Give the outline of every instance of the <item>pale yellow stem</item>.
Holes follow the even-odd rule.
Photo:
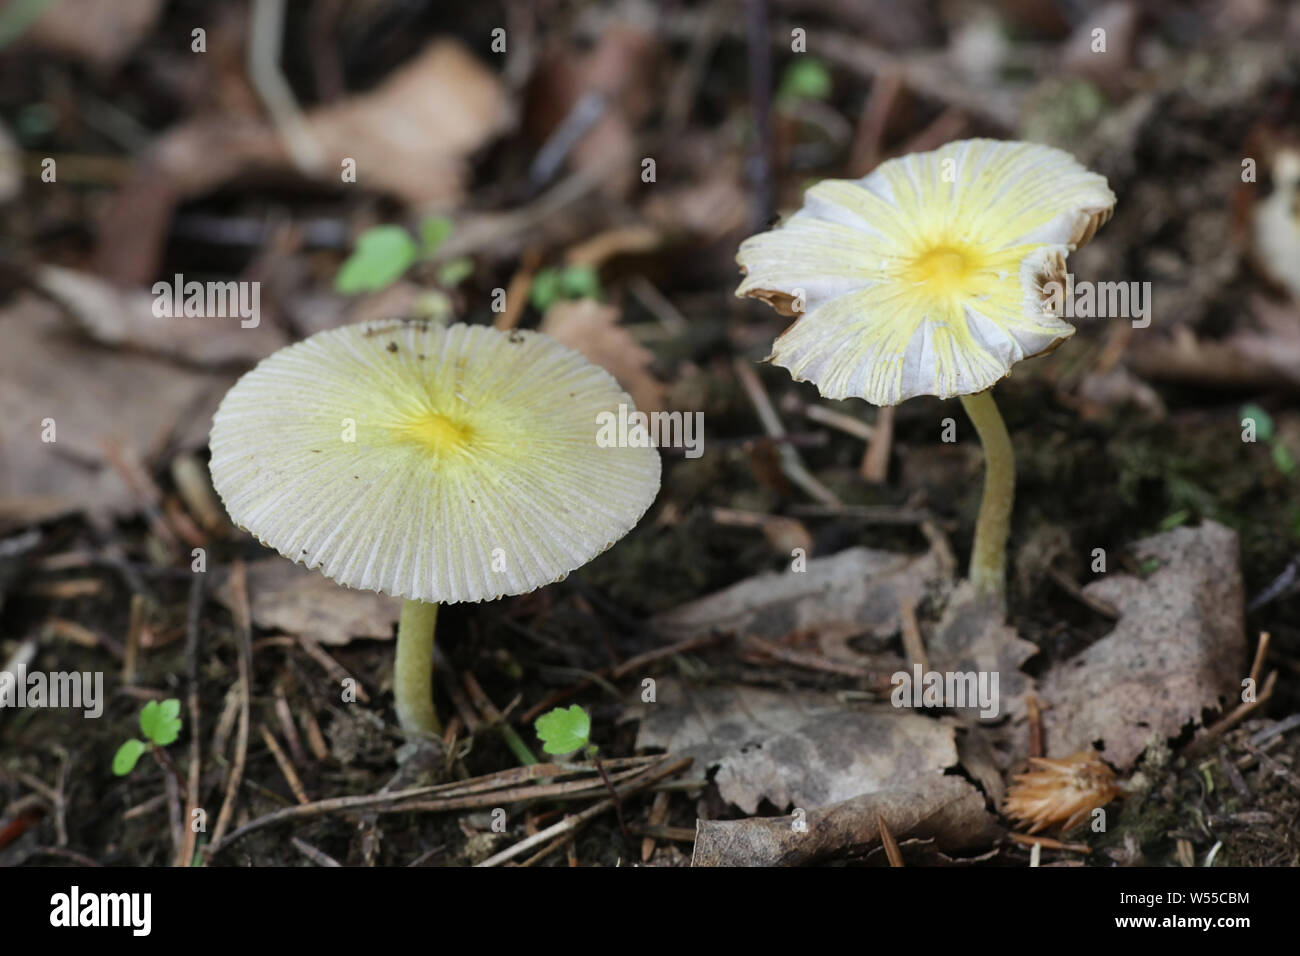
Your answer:
[[[414,600],[403,600],[398,629],[394,676],[395,705],[400,726],[408,732],[441,735],[441,726],[433,704],[432,683],[435,633],[438,605]]]
[[[986,472],[982,499],[971,555],[969,577],[977,592],[996,597],[1001,604],[1005,589],[1006,546],[1014,497],[1015,477],[1014,453],[1006,427],[989,390],[977,394],[960,396],[962,403],[980,437],[984,449]]]

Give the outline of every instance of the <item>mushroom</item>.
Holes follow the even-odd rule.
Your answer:
[[[1109,219],[1116,199],[1102,176],[1087,171],[1069,153],[1036,144],[973,139],[887,161],[862,180],[825,180],[807,190],[803,207],[778,228],[746,239],[736,258],[746,276],[735,294],[762,299],[797,320],[776,339],[769,360],[788,369],[797,381],[811,380],[827,398],[858,397],[877,405],[894,405],[916,395],[959,396],[981,439],[985,451],[986,479],[970,564],[970,578],[977,591],[1002,601],[1006,544],[1014,489],[1014,463],[1011,442],[990,390],[1019,361],[1054,349],[1076,330],[1054,312],[1066,280],[1065,259]]]
[[[322,332],[272,354],[243,376],[220,402],[210,436],[212,482],[234,522],[279,553],[348,587],[374,590],[402,598],[394,676],[395,707],[402,729],[421,734],[441,732],[432,697],[434,634],[438,604],[481,601],[527,592],[561,579],[605,550],[635,526],[658,492],[661,462],[654,447],[599,447],[598,416],[633,403],[608,372],[548,337],[532,332],[395,320],[345,326]]]

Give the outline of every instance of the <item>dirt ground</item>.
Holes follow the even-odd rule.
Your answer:
[[[840,0],[669,3],[290,4],[277,53],[290,102],[270,98],[245,63],[250,40],[270,31],[262,2],[216,4],[58,0],[32,25],[0,19],[0,667],[104,674],[103,718],[60,707],[0,709],[0,864],[469,866],[569,818],[573,826],[509,859],[544,866],[689,865],[704,822],[778,818],[875,796],[908,865],[1027,866],[1032,848],[1004,797],[1033,754],[1068,757],[1082,719],[1118,788],[1103,825],[1044,828],[1040,865],[1296,865],[1300,863],[1300,14],[1285,1],[894,4]],[[241,373],[281,346],[340,324],[398,316],[547,331],[611,371],[641,408],[703,413],[704,454],[665,448],[659,497],[630,534],[562,581],[528,594],[440,609],[435,697],[448,733],[440,743],[410,746],[397,728],[391,690],[397,601],[346,590],[291,564],[231,525],[206,483],[207,437],[215,404]],[[981,494],[981,443],[956,401],[921,396],[884,411],[859,400],[831,401],[763,359],[789,319],[736,295],[738,243],[797,209],[813,181],[864,176],[884,160],[970,137],[1031,140],[1063,148],[1106,178],[1117,199],[1113,218],[1068,263],[1078,277],[1151,283],[1151,324],[1082,318],[1071,341],[1018,367],[995,391],[1017,454],[1003,653],[1003,714],[988,722],[948,709],[903,746],[879,677],[909,663],[908,615],[935,656],[955,615]],[[611,775],[695,759],[584,819],[609,793],[591,763],[531,777],[499,729],[506,722],[539,754],[533,719],[557,704],[582,704]],[[149,290],[175,276],[260,283],[260,326],[230,318],[156,319]],[[448,234],[373,289],[340,291],[338,274],[365,230],[394,223],[418,238],[431,220]],[[122,777],[111,766],[148,700],[181,701],[179,739]],[[856,548],[882,569],[853,600],[779,590],[798,550],[835,582]],[[788,861],[832,865],[890,865],[873,813],[859,836]],[[1087,689],[1105,700],[1124,674],[1162,700],[1104,714],[1073,702]],[[964,790],[941,827],[906,813],[953,776]],[[706,626],[713,594],[742,587],[731,626]],[[338,806],[320,803],[460,782],[483,785]],[[798,781],[778,763],[788,741],[799,742]],[[705,729],[654,723],[675,706]],[[39,441],[46,418],[58,422],[59,442]],[[839,766],[836,740],[861,743]]]

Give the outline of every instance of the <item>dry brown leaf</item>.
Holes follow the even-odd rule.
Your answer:
[[[22,41],[40,49],[87,63],[101,69],[110,69],[120,63],[150,31],[162,8],[162,0],[58,0],[43,4],[42,12],[22,36]]]
[[[1162,566],[1144,580],[1125,574],[1112,574],[1085,587],[1084,592],[1114,605],[1122,616],[1111,633],[1076,656],[1054,666],[1042,680],[1039,694],[1050,706],[1043,714],[1047,755],[1061,758],[1101,741],[1103,759],[1122,770],[1129,768],[1153,738],[1175,737],[1190,723],[1199,722],[1203,708],[1217,708],[1236,699],[1249,667],[1243,623],[1243,594],[1236,533],[1218,523],[1207,521],[1197,528],[1180,528],[1140,541],[1134,548],[1139,558],[1157,558]]]
[[[547,309],[540,327],[541,331],[585,356],[611,373],[628,393],[639,411],[646,413],[664,409],[665,386],[653,376],[649,367],[655,357],[620,324],[621,313],[619,308],[590,299],[557,301]]]
[[[1300,311],[1293,305],[1284,305],[1259,295],[1251,297],[1249,304],[1250,323],[1242,323],[1223,339],[1198,339],[1190,329],[1176,326],[1171,337],[1141,337],[1131,344],[1124,361],[1141,377],[1150,381],[1168,381],[1225,387],[1282,388],[1300,389]]]
[[[338,183],[341,162],[346,158],[356,159],[358,183],[366,188],[394,194],[413,206],[429,203],[451,204],[460,200],[468,177],[468,156],[508,127],[513,120],[509,98],[499,78],[455,40],[435,40],[425,51],[393,73],[375,90],[311,112],[306,117],[307,130],[317,141],[326,155],[324,176]]]
[[[878,642],[890,640],[900,629],[900,598],[919,604],[929,591],[947,581],[952,569],[937,551],[915,556],[862,548],[851,548],[826,557],[808,560],[804,571],[771,572],[758,575],[656,617],[651,624],[674,641],[717,631],[779,640],[797,632],[815,635],[821,650],[829,657],[871,666],[871,659],[852,650],[846,642],[857,635],[867,635]]]
[[[0,314],[0,398],[0,522],[29,523],[76,511],[123,513],[133,510],[134,502],[121,478],[106,466],[102,441],[113,438],[145,457],[171,435],[182,449],[205,446],[213,409],[234,381],[234,375],[185,370],[157,359],[95,347],[72,335],[55,305],[26,296]],[[53,420],[55,442],[41,441],[46,419]]]
[[[120,346],[181,359],[201,365],[250,364],[289,343],[287,337],[259,313],[256,326],[244,328],[238,315],[219,317],[155,316],[153,312],[154,296],[139,289],[121,289],[93,275],[53,266],[38,269],[35,276],[37,285],[67,308],[71,315],[92,338],[105,345]]]
[[[389,596],[376,592],[350,589],[339,585],[320,574],[280,557],[270,557],[247,565],[249,596],[252,618],[257,627],[310,637],[324,645],[344,645],[355,638],[390,639],[399,616],[399,601]],[[218,597],[230,607],[232,600],[228,584],[218,590]]]
[[[718,766],[716,781],[721,797],[751,815],[765,799],[778,808],[826,806],[854,796],[942,774],[944,769],[958,762],[953,723],[887,707],[870,710],[849,709],[832,694],[811,692],[781,692],[745,686],[689,688],[672,678],[658,682],[655,703],[645,703],[637,748],[662,748],[678,756],[694,756],[693,773],[702,778],[710,766]]]
[[[993,737],[986,727],[975,724],[962,728],[957,737],[959,762],[969,777],[979,785],[989,797],[994,806],[1000,806],[1005,793],[1005,784],[998,754],[994,747]]]
[[[675,188],[667,187],[656,191],[644,202],[643,213],[648,220],[665,232],[686,233],[705,242],[718,240],[727,235],[741,231],[748,221],[750,202],[749,195],[741,184],[741,172],[726,166],[706,173],[707,178],[698,183]]]
[[[440,38],[392,74],[375,90],[305,113],[304,126],[324,154],[320,182],[340,187],[343,160],[355,160],[358,187],[392,194],[410,204],[452,206],[463,197],[470,154],[504,130],[512,121],[510,100],[499,78],[456,42]],[[266,122],[233,117],[184,122],[160,136],[141,159],[127,184],[112,198],[101,219],[97,255],[100,273],[125,284],[143,284],[155,278],[166,233],[175,206],[187,198],[209,192],[231,179],[256,169],[294,170],[278,131]]]
[[[984,797],[974,786],[960,777],[934,775],[909,784],[859,796],[828,807],[807,811],[800,828],[794,816],[722,821],[699,820],[692,866],[790,866],[807,865],[835,858],[861,856],[880,844],[877,819],[882,817],[896,840],[927,839],[946,852],[984,848],[996,839],[999,829],[993,816],[986,810]]]
[[[1033,680],[1019,668],[1039,650],[1036,645],[1019,637],[1017,632],[1003,623],[1000,610],[976,596],[969,582],[963,581],[955,589],[933,634],[927,636],[926,644],[931,672],[998,675],[998,714],[988,720],[1001,721],[1008,715],[1017,716],[1024,713],[1024,697],[1033,687]],[[981,708],[977,705],[959,711],[972,719],[981,718]]]

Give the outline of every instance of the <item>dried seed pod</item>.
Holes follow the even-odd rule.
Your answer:
[[[1070,830],[1085,819],[1092,810],[1103,807],[1122,792],[1113,770],[1103,762],[1095,751],[1087,750],[1062,759],[1030,758],[1031,772],[1016,775],[1004,803],[1004,813],[1021,824],[1030,824],[1030,834],[1060,823],[1062,832]]]

